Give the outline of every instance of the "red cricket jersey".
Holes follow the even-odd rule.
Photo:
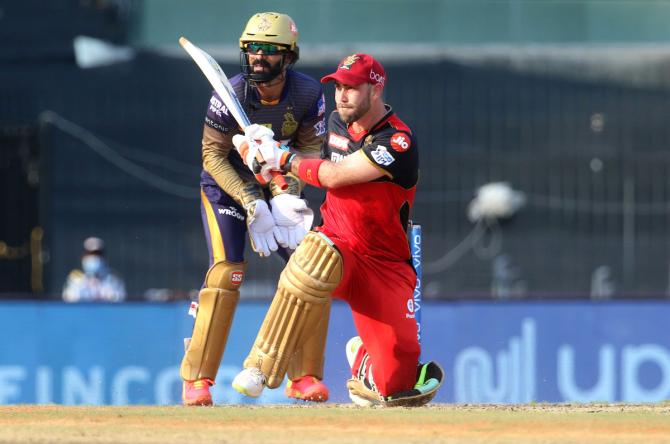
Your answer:
[[[406,232],[418,180],[419,159],[416,141],[409,127],[397,117],[387,104],[387,113],[369,132],[352,135],[336,110],[330,115],[328,127],[329,132],[322,146],[322,158],[337,162],[360,149],[372,164],[384,172],[383,176],[371,182],[327,190],[325,201],[321,207],[323,225],[318,229],[328,235],[333,235],[348,242],[351,247],[360,253],[387,260],[406,261],[410,260],[410,251]]]

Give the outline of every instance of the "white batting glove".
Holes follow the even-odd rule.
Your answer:
[[[281,246],[286,248],[295,249],[305,236],[310,229],[314,218],[314,213],[307,205],[306,201],[293,194],[279,194],[270,200],[272,211],[276,226],[274,231],[277,242]]]
[[[265,257],[270,255],[271,251],[276,251],[278,247],[274,234],[276,230],[275,222],[266,202],[260,199],[257,199],[244,207],[247,213],[247,223],[252,249],[261,255]]]
[[[270,140],[274,138],[274,132],[269,128],[265,126],[257,124],[251,124],[245,128],[244,132],[246,137],[250,139],[259,141]]]
[[[267,163],[268,164],[272,164],[276,163],[276,158],[274,150],[274,145],[277,144],[274,140],[274,132],[270,129],[262,125],[252,124],[245,128],[245,135],[249,141],[253,140],[259,145],[257,147],[261,154],[262,159],[261,164]],[[251,166],[251,162],[246,163]],[[253,156],[257,156],[255,152]]]

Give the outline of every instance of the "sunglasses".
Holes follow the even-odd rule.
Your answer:
[[[259,43],[253,42],[251,43],[247,43],[245,47],[248,53],[253,54],[258,54],[261,50],[266,55],[274,55],[285,52],[286,48],[282,46],[277,45],[268,43]]]

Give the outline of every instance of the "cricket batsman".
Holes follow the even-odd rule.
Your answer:
[[[183,380],[183,403],[188,406],[213,404],[210,390],[221,362],[246,271],[244,252],[247,232],[253,249],[263,257],[277,250],[285,260],[303,239],[312,224],[313,214],[301,196],[302,184],[295,174],[286,174],[287,190],[282,190],[273,183],[260,184],[233,146],[232,137],[242,132],[215,91],[207,107],[202,138],[201,214],[209,252],[209,265],[199,297],[192,337],[186,340],[187,348],[181,364],[180,374]],[[324,95],[319,82],[292,69],[299,57],[297,26],[288,15],[274,12],[253,14],[239,38],[241,73],[230,80],[252,124],[244,131],[249,140],[271,140],[275,138],[295,152],[307,157],[317,157],[326,128]],[[286,391],[287,397],[320,402],[327,401],[329,393],[323,382],[323,358],[328,322],[328,307],[324,307],[323,315],[307,341],[298,348],[289,360],[289,381]]]
[[[331,297],[342,299],[350,305],[358,335],[347,342],[346,353],[352,372],[347,385],[351,399],[358,405],[405,406],[423,405],[432,399],[443,381],[443,371],[436,362],[419,363],[420,348],[413,308],[413,293],[416,283],[406,232],[419,176],[419,155],[417,142],[411,130],[382,99],[387,76],[380,62],[366,54],[354,54],[341,61],[335,72],[322,78],[321,82],[335,82],[335,100],[337,109],[330,115],[327,136],[323,142],[321,159],[312,159],[283,150],[275,143],[275,152],[262,162],[253,159],[249,168],[267,175],[274,169],[293,174],[310,185],[326,189],[326,197],[321,209],[324,224],[308,234],[291,257],[280,277],[277,291],[252,349],[244,363],[245,369],[233,380],[233,388],[248,396],[260,396],[264,386],[279,387],[286,373],[290,357],[310,339],[328,313]],[[245,137],[237,136],[234,142],[241,146]]]

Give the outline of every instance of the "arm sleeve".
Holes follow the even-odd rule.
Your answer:
[[[248,177],[244,177],[235,168],[231,162],[229,157],[234,147],[232,140],[233,135],[240,131],[234,118],[230,115],[228,110],[217,93],[213,92],[208,105],[203,132],[202,145],[202,151],[203,169],[209,173],[221,189],[243,206],[252,201],[261,198],[263,194],[261,186],[255,180],[249,170]]]
[[[212,177],[223,191],[237,201],[240,205],[244,206],[254,200],[262,198],[262,190],[260,184],[242,179],[238,173],[230,162],[228,157],[230,153],[234,148],[232,141],[232,136],[222,133],[206,124],[203,130],[202,149],[203,167]]]
[[[418,153],[415,141],[411,134],[404,132],[397,132],[390,134],[379,134],[374,140],[362,147],[363,153],[372,164],[379,169],[393,182],[405,188],[410,188],[416,185],[418,178]]]

